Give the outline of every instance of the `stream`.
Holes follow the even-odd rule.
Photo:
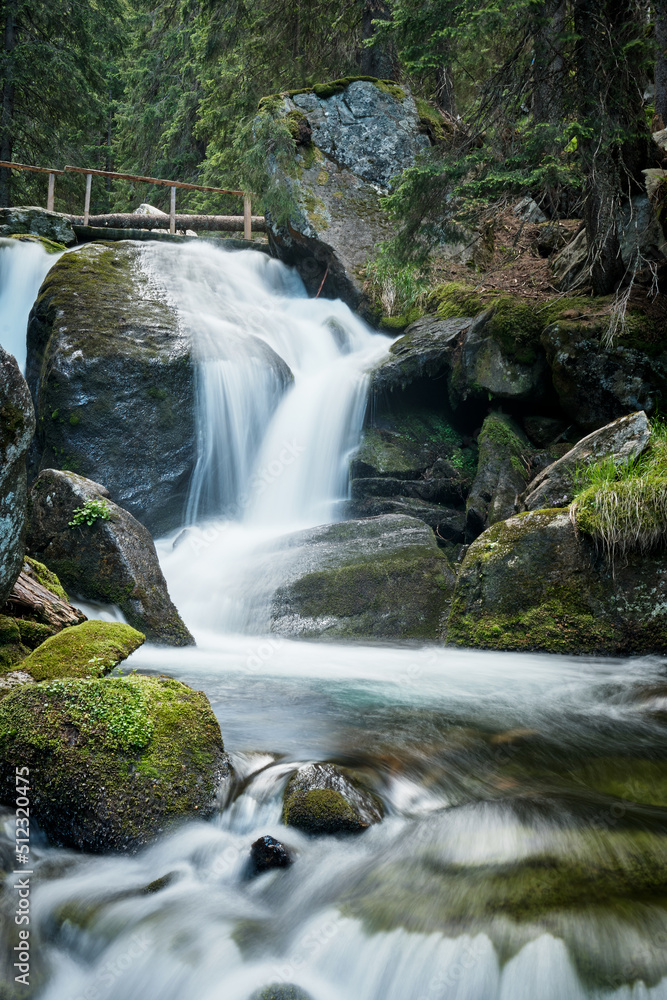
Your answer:
[[[225,252],[201,240],[178,246],[148,243],[143,264],[177,309],[198,360],[198,455],[182,528],[156,543],[172,598],[198,643],[190,649],[142,646],[122,669],[169,675],[207,693],[235,768],[211,821],[187,823],[134,856],[91,856],[49,846],[39,834],[32,840],[32,995],[50,1000],[248,1000],[271,984],[293,986],[315,1000],[667,1000],[667,815],[654,798],[664,786],[667,685],[664,661],[656,656],[621,660],[452,649],[436,645],[291,641],[268,633],[269,600],[294,559],[291,533],[342,517],[349,457],[358,443],[366,412],[367,370],[387,352],[390,340],[373,332],[341,302],[308,299],[298,275],[258,252]],[[349,767],[384,801],[385,819],[359,836],[308,836],[281,824],[282,791],[295,768],[308,761],[330,761]],[[13,303],[0,317],[0,342],[20,358],[29,308],[49,265],[40,247],[0,248],[0,303]],[[252,877],[248,860],[252,842],[268,833],[286,844],[296,857],[293,866]],[[0,902],[3,974],[11,982],[14,893],[6,888]],[[7,871],[13,864],[14,814],[0,808],[0,856]]]

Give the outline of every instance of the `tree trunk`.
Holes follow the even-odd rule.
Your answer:
[[[17,0],[6,0],[3,4],[4,16],[4,49],[3,53],[4,69],[2,84],[2,103],[0,111],[0,160],[11,161],[13,154],[13,124],[15,95],[13,55],[17,39],[16,18]],[[9,207],[11,203],[11,170],[7,168],[0,168],[0,207]]]
[[[535,19],[534,37],[533,88],[533,114],[536,122],[545,123],[559,123],[563,117],[563,84],[564,64],[562,44],[565,29],[567,0],[543,0],[540,10]]]
[[[630,0],[575,0],[576,62],[579,119],[589,133],[579,139],[579,149],[586,178],[584,215],[589,251],[589,262],[593,292],[600,295],[611,293],[624,276],[625,266],[620,254],[619,215],[622,197],[632,190],[641,159],[646,163],[647,147],[642,133],[646,130],[638,85],[639,67],[630,62],[639,47],[631,44],[642,39],[644,27],[638,18],[636,5]],[[629,136],[621,145],[615,138],[619,133]]]
[[[654,5],[655,15],[655,35],[656,51],[655,74],[655,114],[661,120],[660,128],[667,127],[667,0],[656,0]]]
[[[453,80],[450,66],[444,64],[437,68],[435,73],[436,79],[436,85],[435,96],[436,102],[443,112],[451,116],[456,118],[457,112]]]
[[[397,70],[396,59],[392,44],[388,43],[367,47],[363,47],[361,55],[361,74],[371,76],[381,79],[395,79]],[[390,9],[386,0],[364,0],[362,15],[362,39],[366,41],[374,37],[375,29],[374,20],[391,21],[391,15]]]

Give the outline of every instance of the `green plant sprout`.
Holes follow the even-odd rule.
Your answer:
[[[84,524],[91,526],[98,520],[109,520],[111,516],[111,511],[109,505],[104,499],[87,499],[83,506],[75,509],[73,519],[67,523],[71,527],[75,527]]]

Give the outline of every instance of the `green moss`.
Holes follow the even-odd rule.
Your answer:
[[[4,800],[18,759],[30,769],[37,821],[57,842],[90,849],[123,849],[145,842],[161,830],[167,821],[189,814],[208,815],[222,768],[226,766],[219,727],[205,696],[172,679],[132,675],[125,678],[80,679],[66,678],[12,690],[0,704],[0,775]]]
[[[81,421],[80,415],[74,413],[70,413],[69,422],[70,426],[75,427],[79,425]]]
[[[45,249],[47,253],[52,254],[63,253],[67,249],[64,245],[46,238],[42,236],[30,234],[10,234],[8,238],[23,242],[31,242],[40,244]]]
[[[314,833],[328,833],[351,827],[356,830],[359,826],[359,821],[354,811],[341,794],[332,789],[314,789],[310,791],[287,793],[283,809],[282,820],[285,825],[292,826]]]
[[[51,626],[38,622],[22,619],[16,619],[21,639],[22,644],[32,650],[34,650],[49,638],[54,635],[56,630]]]
[[[25,426],[25,415],[22,409],[14,404],[7,398],[0,408],[0,453],[5,452],[19,439]]]
[[[29,652],[28,648],[22,643],[18,620],[8,616],[0,615],[0,675],[16,668]]]
[[[667,760],[646,760],[624,757],[596,758],[569,772],[574,781],[605,795],[616,797],[623,801],[667,808]]]
[[[382,317],[379,323],[380,328],[395,331],[401,331],[411,324],[417,321],[423,314],[423,310],[419,307],[415,306],[398,316],[386,316]]]
[[[43,642],[24,662],[22,668],[38,681],[62,677],[96,677],[107,673],[128,656],[145,641],[145,637],[139,632],[127,625],[116,622],[86,621],[81,624],[67,628]]]
[[[515,432],[512,419],[508,415],[493,412],[485,419],[478,440],[478,447],[489,442],[494,448],[509,454],[520,461],[526,456],[527,444]],[[521,465],[519,471],[525,473],[525,466]]]
[[[422,98],[416,98],[415,101],[420,122],[421,131],[429,136],[433,144],[444,144],[451,136],[451,128],[448,128],[443,117],[435,107]]]
[[[427,300],[427,311],[435,312],[443,319],[476,316],[486,308],[491,298],[490,296],[483,296],[466,284],[461,282],[450,282],[438,286],[431,292]]]

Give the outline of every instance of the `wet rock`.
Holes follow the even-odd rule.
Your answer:
[[[9,236],[15,234],[33,234],[64,245],[70,246],[76,243],[76,237],[73,229],[68,219],[57,213],[33,206],[0,208],[0,236]]]
[[[440,541],[450,543],[461,543],[465,539],[466,515],[464,510],[448,507],[434,503],[428,503],[413,497],[402,495],[399,489],[396,495],[386,497],[361,494],[347,505],[347,513],[353,518],[368,518],[391,514],[402,515],[417,518],[429,526]],[[353,488],[373,481],[367,480],[359,480],[352,483]]]
[[[38,428],[31,464],[33,475],[45,468],[69,467],[92,479],[104,482],[112,496],[157,534],[180,525],[196,453],[194,416],[195,402],[194,368],[188,343],[175,312],[141,265],[146,247],[125,240],[110,246],[90,244],[59,259],[45,279],[31,314],[28,329],[27,379],[37,408]]]
[[[300,768],[292,777],[286,787],[283,800],[283,823],[313,834],[358,833],[381,821],[383,813],[381,803],[369,792],[365,790],[339,767],[331,764],[313,763]]]
[[[249,1000],[313,1000],[310,994],[298,987],[290,984],[275,983],[264,987],[252,994]]]
[[[600,340],[610,322],[608,315],[598,321],[586,322],[582,319],[564,319],[548,326],[541,336],[551,370],[553,384],[563,411],[587,431],[592,431],[626,414],[643,410],[650,416],[659,410],[667,399],[667,354],[656,352],[656,344],[644,344],[641,336],[621,336],[612,347],[604,347]]]
[[[541,322],[539,317],[528,304],[514,304],[505,300],[480,315],[463,334],[460,346],[453,361],[449,382],[449,399],[455,408],[468,401],[495,399],[521,401],[543,398],[547,393],[546,375],[547,371],[546,359],[539,341]]]
[[[477,473],[471,488],[466,507],[466,537],[470,542],[489,526],[507,518],[516,512],[518,495],[523,491],[529,478],[530,459],[532,450],[529,442],[518,425],[508,416],[501,413],[491,413],[485,420],[478,439],[479,456]]]
[[[15,687],[0,702],[0,801],[7,805],[14,804],[16,760],[30,768],[31,815],[54,844],[95,852],[136,850],[186,818],[206,819],[213,811],[219,782],[231,772],[217,721],[205,696],[172,679],[133,675],[126,678],[67,679]]]
[[[43,639],[21,663],[21,669],[29,674],[36,681],[51,680],[59,678],[95,678],[109,673],[145,642],[145,636],[125,623],[91,620],[62,630],[52,636]]]
[[[25,457],[35,430],[35,415],[27,384],[14,358],[0,347],[0,607],[4,603],[21,571],[25,553],[27,485]]]
[[[255,873],[261,873],[276,868],[288,867],[293,861],[291,854],[284,844],[269,835],[265,835],[254,842],[251,847],[250,860]]]
[[[322,284],[322,296],[341,297],[353,308],[364,307],[362,270],[375,247],[393,234],[392,224],[380,204],[380,194],[387,188],[392,178],[414,162],[415,155],[430,144],[422,133],[415,103],[407,88],[364,80],[327,90],[317,86],[313,92],[283,99],[282,111],[294,125],[297,179],[285,177],[283,182],[292,188],[298,206],[287,227],[272,226],[268,236],[279,258],[298,269],[310,293],[314,295]],[[312,143],[303,145],[306,128],[312,132]]]
[[[667,650],[667,569],[661,556],[631,555],[612,569],[587,536],[577,532],[566,509],[524,512],[490,527],[469,547],[461,566],[446,632],[447,643],[475,647],[558,652],[616,654],[661,653]]]
[[[391,346],[388,355],[370,373],[370,394],[376,406],[385,402],[387,396],[399,395],[411,386],[431,394],[439,390],[441,405],[446,399],[446,385],[444,381],[450,370],[455,349],[463,333],[474,320],[467,318],[441,320],[436,316],[425,316],[408,327],[404,335]]]
[[[360,638],[437,638],[440,634],[453,584],[453,574],[448,562],[439,550],[432,530],[416,518],[394,515],[387,515],[366,520],[353,520],[319,527],[290,536],[288,543],[289,558],[283,569],[283,583],[273,596],[270,614],[272,631],[287,637]]]
[[[150,532],[128,512],[110,500],[108,489],[77,474],[50,469],[42,472],[33,485],[30,495],[30,522],[28,542],[31,553],[52,567],[67,587],[81,598],[117,604],[131,624],[141,630],[152,642],[181,646],[194,642],[170,599]],[[94,518],[93,523],[73,524],[77,512],[86,509],[86,504],[92,504],[105,515]]]
[[[646,414],[642,411],[618,419],[585,437],[561,458],[549,466],[530,482],[521,501],[525,510],[533,510],[566,506],[573,499],[576,491],[576,475],[578,471],[604,458],[612,458],[616,464],[621,464],[639,456],[647,448],[650,437],[650,430]]]

